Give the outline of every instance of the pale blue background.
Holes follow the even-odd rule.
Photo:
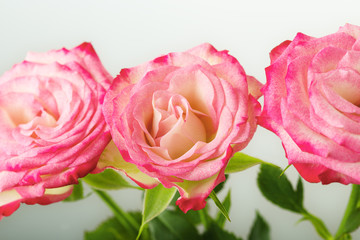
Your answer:
[[[273,47],[287,39],[292,39],[298,31],[314,36],[321,36],[332,33],[347,22],[360,25],[359,0],[327,1],[323,0],[273,1],[210,1],[130,0],[126,1],[104,0],[71,0],[56,1],[38,0],[34,1],[0,0],[0,75],[15,63],[22,61],[27,51],[44,51],[64,47],[71,48],[85,41],[91,41],[105,66],[114,77],[124,67],[131,67],[172,51],[183,51],[204,42],[211,42],[218,50],[227,49],[240,61],[247,73],[254,76],[264,83],[265,79],[264,69],[269,63],[268,54]],[[73,204],[61,203],[45,206],[22,206],[16,213],[0,222],[0,240],[23,239],[82,239],[83,231],[92,229],[112,214],[96,196],[92,196],[85,200]],[[301,217],[285,211],[267,202],[260,194],[255,182],[258,166],[244,172],[232,175],[227,187],[232,187],[233,205],[230,216],[233,222],[227,224],[227,228],[246,238],[255,214],[255,209],[259,210],[272,227],[271,232],[272,239],[319,239],[309,222],[296,223]],[[351,188],[336,183],[326,187],[318,184],[305,184],[305,205],[312,213],[324,219],[331,232],[336,232]],[[281,144],[275,135],[260,128],[252,142],[244,151],[285,168],[287,164]],[[117,200],[125,209],[141,209],[140,192],[133,190],[125,190],[113,193]],[[294,183],[297,177],[297,173],[291,168],[286,172]],[[360,238],[360,234],[355,235]]]

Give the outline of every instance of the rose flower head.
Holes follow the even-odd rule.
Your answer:
[[[142,187],[151,188],[160,183],[168,188],[175,187],[179,190],[181,196],[176,204],[185,212],[190,209],[197,210],[203,208],[206,204],[205,200],[216,185],[225,180],[224,171],[227,164],[233,153],[242,149],[248,144],[256,129],[257,123],[257,117],[260,113],[260,106],[256,99],[260,96],[260,83],[254,78],[246,75],[242,67],[237,60],[225,51],[218,51],[209,44],[203,44],[184,52],[172,53],[157,58],[139,66],[121,70],[106,95],[103,108],[105,119],[109,125],[113,140],[122,155],[112,164],[114,168],[120,169]]]
[[[360,27],[347,24],[335,33],[321,38],[315,38],[299,33],[293,41],[285,41],[270,52],[271,64],[266,70],[267,82],[262,90],[264,94],[264,108],[261,119],[261,125],[274,132],[281,138],[289,163],[293,165],[304,179],[310,182],[321,182],[325,184],[333,182],[360,184],[360,62]]]
[[[72,191],[72,184],[77,184],[77,179],[84,176],[96,167],[99,157],[111,138],[110,134],[102,113],[102,104],[106,90],[110,86],[112,78],[104,68],[90,43],[84,43],[70,50],[64,49],[51,51],[44,53],[29,53],[23,62],[15,65],[0,78],[0,219],[11,214],[19,207],[20,203],[35,204],[47,204],[65,199]]]

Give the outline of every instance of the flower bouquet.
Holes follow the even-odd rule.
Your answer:
[[[284,41],[270,52],[270,65],[266,69],[266,81],[264,85],[255,78],[247,74],[236,58],[225,51],[219,51],[207,42],[183,52],[169,53],[132,68],[123,68],[115,79],[108,73],[90,43],[84,43],[69,50],[64,48],[43,53],[28,53],[24,61],[15,65],[0,77],[0,218],[9,217],[22,203],[44,205],[62,201],[79,201],[91,194],[97,194],[115,215],[84,235],[84,239],[244,239],[225,229],[225,221],[230,221],[231,195],[230,190],[221,201],[217,196],[232,174],[260,164],[257,182],[262,195],[275,205],[300,215],[302,221],[310,221],[321,239],[351,239],[351,233],[360,226],[360,145],[360,107],[360,27],[347,24],[334,33],[317,39],[300,33],[291,41]],[[336,232],[329,230],[321,219],[305,208],[302,178],[309,182],[353,184],[352,192],[341,223]],[[272,131],[281,139],[290,167],[295,167],[301,177],[294,188],[286,176],[286,170],[241,152],[251,140],[258,125]],[[126,212],[121,207],[121,202],[115,202],[107,191],[131,188],[135,191],[144,191],[142,212]],[[250,239],[270,239],[271,227],[258,211],[252,226],[245,238]],[[217,212],[209,211],[208,201],[213,201],[217,207]]]

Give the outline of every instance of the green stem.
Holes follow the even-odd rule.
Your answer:
[[[130,215],[123,211],[107,193],[103,191],[95,189],[92,189],[108,206],[111,209],[115,216],[118,221],[127,229],[133,232],[135,236],[136,236],[139,226],[135,219]]]
[[[142,235],[142,233],[146,224],[141,224],[141,225],[138,232],[136,239],[137,240],[139,240],[141,235]]]
[[[346,209],[343,217],[337,232],[335,236],[338,238],[345,234],[344,230],[348,221],[348,219],[350,215],[357,207],[360,195],[360,185],[357,185],[353,184],[351,193]]]
[[[323,239],[327,240],[331,240],[335,239],[333,237],[321,219],[310,213],[305,210],[302,214],[303,215],[305,219],[310,221],[314,227],[316,231]]]

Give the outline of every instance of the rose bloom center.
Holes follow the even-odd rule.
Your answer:
[[[19,127],[24,135],[27,135],[35,138],[37,137],[34,131],[40,126],[52,127],[56,125],[57,118],[56,114],[52,114],[50,110],[45,106],[45,104],[32,94],[24,93],[9,93],[0,97],[0,115],[5,124],[10,128],[15,128]]]
[[[146,134],[147,143],[152,147],[159,147],[163,149],[166,149],[171,159],[175,159],[181,156],[194,146],[198,141],[206,142],[207,138],[206,129],[199,117],[205,115],[205,114],[191,108],[191,106],[187,99],[178,94],[173,94],[162,91],[158,91],[153,94],[152,103],[153,111],[152,118],[148,119],[146,126],[149,134]]]

